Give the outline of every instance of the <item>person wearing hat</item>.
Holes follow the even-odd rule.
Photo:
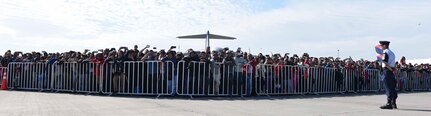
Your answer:
[[[181,52],[177,52],[176,55],[176,59],[178,60],[182,60],[184,56],[185,55]]]
[[[395,109],[397,108],[396,101],[397,97],[398,97],[396,89],[395,90],[396,85],[396,81],[395,76],[394,74],[396,69],[395,64],[395,55],[389,48],[389,41],[381,41],[379,42],[382,47],[382,48],[384,55],[382,63],[384,78],[385,76],[384,81],[385,89],[387,97],[387,104],[384,105],[379,108],[384,109]]]

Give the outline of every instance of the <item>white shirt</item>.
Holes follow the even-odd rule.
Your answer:
[[[389,58],[387,60],[388,62],[386,63],[388,63],[390,67],[394,68],[395,66],[395,61],[396,63],[395,57],[396,57],[394,53],[388,48],[389,49],[384,50],[383,53],[388,56],[386,56],[383,58]],[[384,63],[382,65],[384,68],[386,64]],[[383,59],[385,60],[387,59]]]
[[[212,59],[211,62],[212,68],[214,69],[210,70],[215,72],[212,72],[216,75],[220,75],[221,74],[220,69],[220,68],[222,64],[221,62],[216,62],[216,60]]]
[[[235,71],[238,72],[242,72],[243,65],[247,63],[245,59],[241,57],[235,57],[234,61],[235,59],[236,69]]]

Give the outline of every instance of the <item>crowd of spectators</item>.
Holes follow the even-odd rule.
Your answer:
[[[256,68],[259,64],[274,65],[310,67],[354,70],[360,75],[366,75],[366,69],[374,69],[381,70],[381,63],[377,62],[379,60],[371,61],[361,59],[356,61],[351,58],[345,58],[345,59],[330,57],[316,57],[310,56],[307,52],[300,55],[295,54],[291,55],[289,53],[265,55],[261,53],[255,54],[244,52],[239,47],[235,50],[231,50],[228,48],[220,48],[212,51],[209,47],[202,51],[196,51],[192,49],[188,49],[185,53],[175,51],[176,47],[172,45],[168,50],[162,49],[156,51],[156,47],[152,48],[148,45],[141,49],[136,44],[133,48],[121,47],[118,49],[112,48],[100,49],[97,51],[91,51],[86,48],[83,52],[75,51],[71,51],[60,53],[48,53],[44,51],[38,52],[25,53],[17,51],[13,52],[9,50],[2,56],[0,56],[0,67],[5,67],[12,62],[31,62],[53,64],[55,63],[60,64],[67,62],[78,63],[92,63],[103,64],[107,62],[112,62],[120,64],[115,66],[119,68],[114,69],[113,74],[115,76],[119,76],[118,78],[114,78],[115,80],[125,78],[121,64],[127,61],[160,61],[164,62],[168,61],[172,62],[176,65],[179,61],[191,62],[190,61],[212,63],[216,62],[229,65],[233,67],[235,65],[250,64],[252,67],[253,76],[256,71]],[[396,63],[397,65],[397,70],[396,74],[402,81],[401,83],[407,82],[407,75],[412,72],[417,72],[418,74],[431,72],[431,67],[427,64],[406,64],[406,58],[402,57],[400,61]],[[232,72],[236,75],[242,75],[243,67],[238,67]],[[342,77],[338,77],[337,82],[341,87]],[[213,72],[218,74],[221,72]],[[359,76],[365,78],[367,76]],[[114,86],[118,84],[115,82]],[[221,79],[215,79],[219,81]]]
[[[181,60],[188,61],[209,61],[222,62],[225,60],[244,59],[248,63],[252,65],[263,64],[288,65],[293,65],[313,67],[341,68],[352,69],[381,69],[380,63],[377,60],[373,61],[363,60],[363,59],[355,61],[353,59],[349,58],[344,59],[331,57],[316,57],[310,56],[307,52],[300,56],[294,53],[291,57],[288,52],[283,55],[279,54],[265,55],[261,53],[256,55],[251,53],[243,52],[240,47],[235,51],[231,50],[228,48],[220,49],[211,51],[209,47],[202,51],[196,51],[192,49],[188,49],[186,53],[178,52],[175,51],[176,46],[172,46],[167,50],[163,49],[156,51],[156,46],[151,49],[149,45],[145,46],[143,49],[139,50],[137,44],[131,49],[124,47],[120,47],[118,50],[114,48],[108,49],[108,48],[90,52],[90,50],[86,49],[82,52],[76,51],[69,51],[61,53],[60,52],[52,53],[48,53],[44,51],[40,52],[35,52],[25,53],[18,51],[13,52],[9,50],[5,52],[3,56],[0,56],[0,67],[6,67],[11,62],[38,62],[51,64],[57,62],[96,62],[101,63],[109,61],[165,61],[167,60],[176,62]],[[431,72],[430,64],[407,64],[403,56],[399,63],[397,61],[397,66],[400,71],[410,71]]]

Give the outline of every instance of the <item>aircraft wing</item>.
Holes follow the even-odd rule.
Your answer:
[[[183,36],[179,36],[176,38],[183,39],[206,39],[207,35],[208,34],[200,34],[198,35],[191,35]],[[232,40],[237,38],[225,36],[212,34],[209,34],[209,38],[212,39],[225,39]]]
[[[183,36],[179,36],[176,38],[183,39],[206,39],[206,35],[208,34],[200,34],[198,35],[191,35]]]
[[[214,39],[226,39],[233,40],[237,38],[225,36],[212,34],[209,34],[209,38]]]

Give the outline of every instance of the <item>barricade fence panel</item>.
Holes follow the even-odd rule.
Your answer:
[[[421,76],[419,72],[415,71],[410,73],[413,73],[411,74],[413,82],[413,85],[412,90],[419,90],[420,88],[419,89],[420,83],[420,77],[421,79],[420,75]]]
[[[333,68],[314,67],[310,67],[312,68],[309,68],[311,85],[311,89],[310,92],[315,93],[337,93],[342,92],[344,91],[344,87],[343,76],[341,70]]]
[[[102,80],[102,84],[103,84],[101,92],[105,94],[112,94],[115,92],[113,91],[118,92],[118,88],[121,86],[122,87],[124,87],[124,85],[120,85],[118,84],[123,84],[125,83],[121,82],[125,80],[124,67],[124,63],[120,62],[116,62],[110,61],[112,62],[106,62],[103,67],[102,74],[103,75]],[[115,79],[113,79],[114,75],[119,76],[115,78],[116,81],[112,81]],[[120,77],[121,75],[121,79]],[[118,78],[118,82],[117,80]]]
[[[100,91],[99,90],[100,67],[98,69],[98,64],[91,63],[87,62],[80,63],[74,62],[58,62],[53,64],[53,91],[76,92],[96,93]]]
[[[344,69],[344,76],[346,79],[346,92],[356,92],[358,88],[357,87],[357,82],[358,74],[359,72],[353,69]]]
[[[431,91],[431,76],[430,72],[426,72],[428,73],[425,73],[425,78],[426,76],[425,81],[425,89],[429,91]]]
[[[396,87],[397,91],[406,91],[408,86],[408,84],[407,71],[403,70],[399,70],[396,76],[397,76],[397,85]]]
[[[309,69],[308,67],[291,66],[285,65],[260,64],[256,66],[256,73],[255,90],[258,96],[259,95],[276,95],[297,94],[305,94],[310,92]]]
[[[382,79],[381,81],[381,75],[382,77],[381,71],[380,71],[376,69],[366,69],[362,70],[354,69],[344,69],[344,77],[345,75],[347,85],[346,86],[346,91],[349,92],[378,92],[384,90],[383,81]]]
[[[419,82],[417,78],[418,78],[417,72],[415,71],[408,71],[407,75],[408,81],[408,90],[413,91],[413,90],[417,90],[417,87],[419,83],[417,82]]]
[[[415,76],[413,71],[408,71],[407,74],[407,83],[406,90],[411,91],[413,89],[414,85],[413,86],[414,82],[414,77],[415,79],[414,75]]]
[[[50,78],[52,70],[51,68],[52,66],[48,64],[44,63],[30,62],[13,62],[8,65],[8,76],[8,87],[13,89],[32,90],[50,90],[51,88],[51,78]]]
[[[358,84],[363,86],[361,87],[359,88],[362,88],[362,91],[368,91],[368,92],[372,91],[376,92],[381,91],[380,86],[380,71],[375,69],[365,69],[363,72],[363,78],[359,78],[363,80],[363,84]]]
[[[425,71],[413,71],[415,72],[410,72],[411,74],[409,75],[413,83],[411,88],[413,89],[411,90],[418,91],[429,90],[429,73]]]
[[[418,90],[419,88],[419,77],[420,79],[419,75],[420,77],[419,72],[415,71],[413,72],[411,72],[410,76],[413,76],[411,77],[412,79],[412,83],[413,81],[412,88],[410,89],[414,90]]]
[[[71,81],[72,81],[73,91],[79,92],[90,93],[97,93],[100,91],[99,87],[100,89],[99,83],[100,85],[100,78],[102,78],[102,76],[101,72],[103,64],[92,63],[86,62],[82,62],[84,63],[73,63],[75,64],[69,66],[73,66],[71,68],[75,71],[72,71],[72,76],[73,74]]]
[[[75,75],[76,68],[75,63],[55,63],[53,67],[54,68],[53,75],[54,75],[53,80],[53,90],[60,91],[68,91],[72,92],[73,91],[73,87],[72,84],[73,80],[71,80],[75,77],[74,73]]]
[[[109,62],[104,65],[102,87],[102,92],[108,94],[114,94],[112,93],[121,94],[146,95],[173,95],[176,93],[174,92],[175,84],[175,63],[169,61],[165,62],[157,61],[127,61],[123,63],[121,62]]]
[[[188,62],[184,61],[180,61],[178,64],[177,89],[177,95],[204,96],[240,96],[249,95],[251,92],[251,80],[252,70],[250,65],[243,65],[225,64],[218,62],[209,62],[211,61],[204,62],[200,62],[192,61]]]

